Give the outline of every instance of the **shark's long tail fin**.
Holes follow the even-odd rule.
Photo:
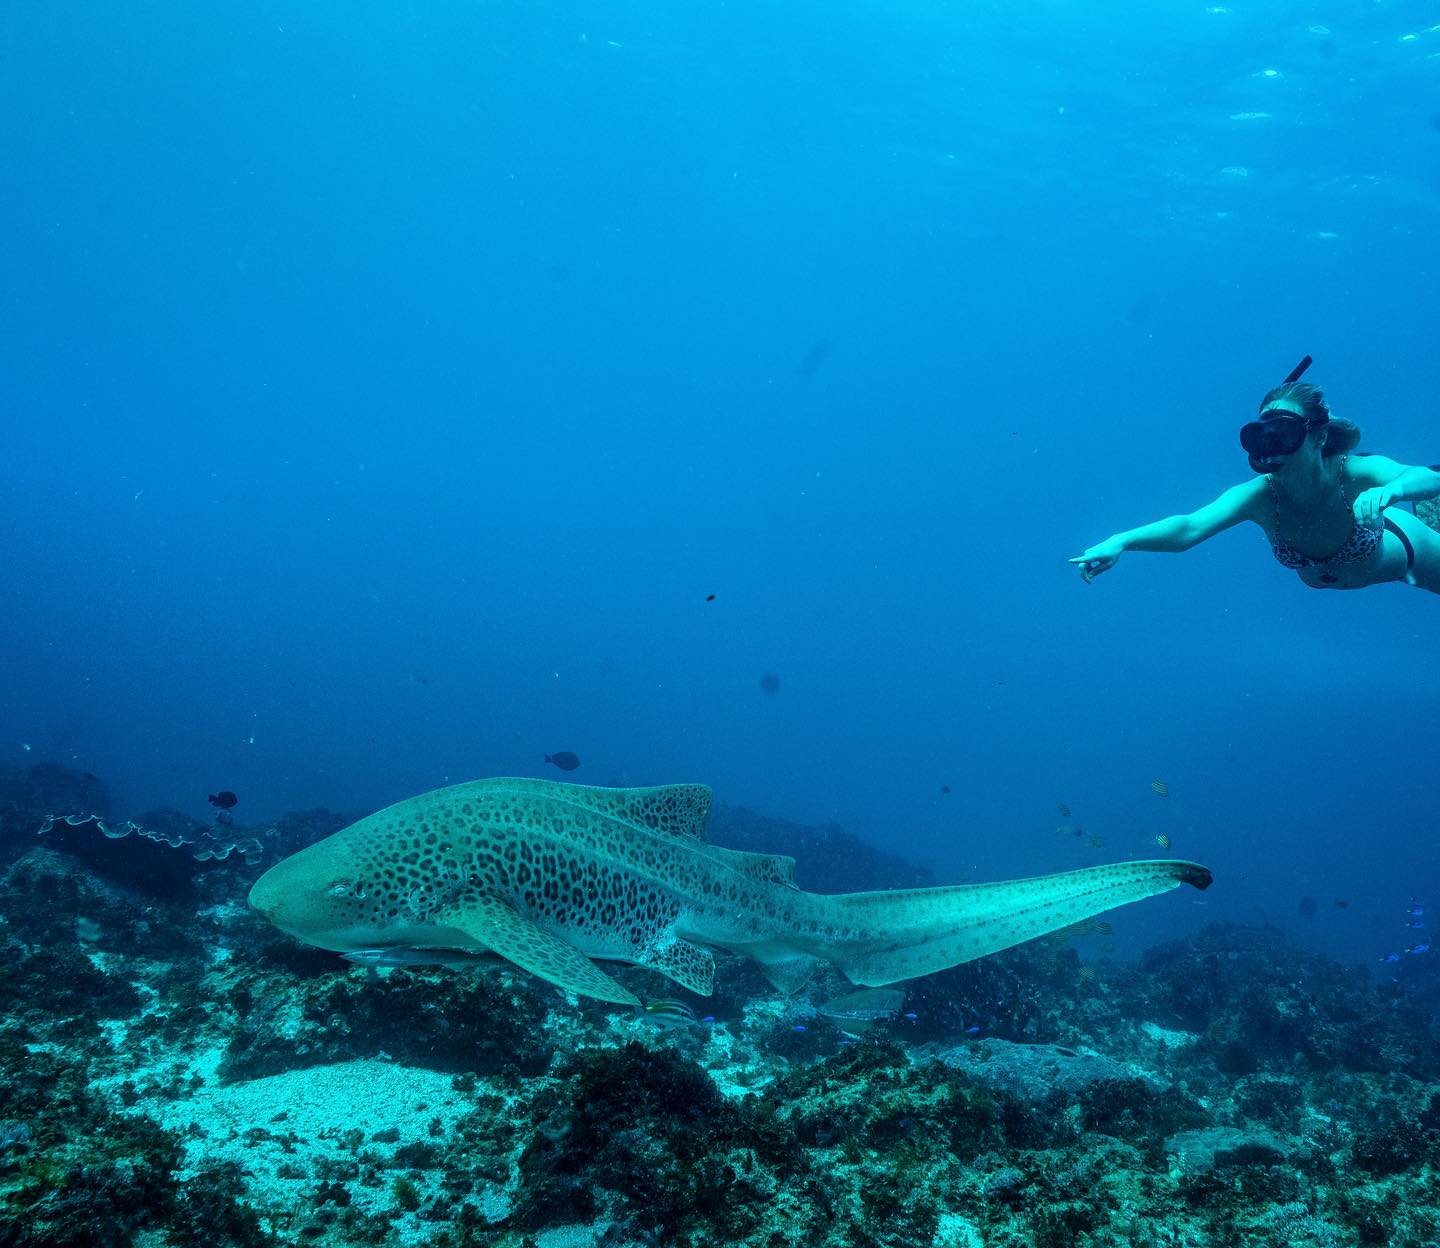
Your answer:
[[[1139,861],[1086,868],[1059,874],[987,884],[857,893],[826,897],[831,938],[807,950],[831,961],[856,985],[879,986],[939,971],[1010,947],[1057,930],[1120,905],[1163,893],[1183,883],[1205,890],[1213,880],[1209,869],[1187,861]]]

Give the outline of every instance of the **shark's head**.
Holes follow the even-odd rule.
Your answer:
[[[310,944],[332,950],[343,951],[385,943],[379,937],[393,918],[388,891],[379,885],[343,834],[336,834],[303,849],[270,868],[256,881],[249,894],[249,904],[281,930]]]

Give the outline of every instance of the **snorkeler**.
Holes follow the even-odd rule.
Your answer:
[[[1243,426],[1239,440],[1257,477],[1231,488],[1200,509],[1115,534],[1071,559],[1087,583],[1111,568],[1126,550],[1183,552],[1244,520],[1264,529],[1277,560],[1314,588],[1357,589],[1389,581],[1402,581],[1440,594],[1440,534],[1415,515],[1394,505],[1440,498],[1440,472],[1428,467],[1408,466],[1377,454],[1353,453],[1361,432],[1352,422],[1332,417],[1320,388],[1299,380],[1312,360],[1307,355],[1284,382],[1264,396],[1257,419]]]

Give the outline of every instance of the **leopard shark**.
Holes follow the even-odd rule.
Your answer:
[[[385,808],[274,864],[252,885],[249,904],[279,929],[305,942],[372,965],[503,959],[564,990],[610,1003],[639,1007],[639,998],[598,963],[624,963],[646,968],[701,996],[712,993],[715,948],[754,958],[778,990],[796,992],[820,963],[829,962],[856,986],[881,986],[925,975],[1000,951],[1109,910],[1187,884],[1204,890],[1213,879],[1207,867],[1181,860],[1130,861],[1002,882],[832,894],[804,892],[795,885],[793,858],[723,848],[704,841],[712,791],[700,783],[612,789],[524,778],[487,778],[435,790]]]

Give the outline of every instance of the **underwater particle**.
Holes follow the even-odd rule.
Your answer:
[[[1168,797],[1170,792],[1166,782],[1157,779],[1151,782],[1151,789],[1158,795],[1164,797]]]
[[[1059,802],[1057,807],[1061,817],[1067,820],[1071,818],[1071,809],[1065,802]]]
[[[545,754],[544,762],[551,764],[564,771],[572,771],[580,765],[580,759],[575,753],[568,751],[559,751],[553,754]]]
[[[763,692],[768,695],[772,695],[779,691],[780,685],[780,680],[777,674],[771,673],[765,673],[760,680],[760,687]]]
[[[1229,114],[1230,120],[1235,121],[1248,121],[1268,119],[1272,118],[1273,114],[1266,112],[1254,111],[1256,112],[1241,112]]]
[[[716,600],[716,594],[712,593],[707,595],[705,600],[707,603],[712,602]]]
[[[1316,900],[1312,897],[1306,896],[1301,898],[1298,904],[1298,912],[1302,917],[1309,918],[1314,918],[1317,912],[1318,906]]]
[[[223,790],[208,796],[209,803],[221,810],[229,810],[236,806],[238,802],[237,796],[233,791]]]
[[[1157,833],[1154,839],[1156,845],[1161,849],[1168,850],[1171,845],[1171,839],[1168,834],[1162,833]]]
[[[1344,909],[1348,908],[1349,903],[1348,899],[1338,898],[1334,900],[1334,904],[1337,908]]]
[[[1242,166],[1225,166],[1220,169],[1220,173],[1227,176],[1244,179],[1249,177],[1249,172],[1248,167]]]
[[[1311,25],[1307,28],[1309,32],[1318,36],[1327,36],[1332,33],[1331,29],[1323,25],[1317,24]]]
[[[943,794],[950,794],[952,791],[951,786],[947,785],[941,785],[939,791]]]
[[[1436,112],[1431,117],[1431,127],[1440,133],[1440,112]]]
[[[1106,954],[1114,954],[1116,946],[1113,941],[1108,941],[1102,942],[1099,947],[1102,952]]]

